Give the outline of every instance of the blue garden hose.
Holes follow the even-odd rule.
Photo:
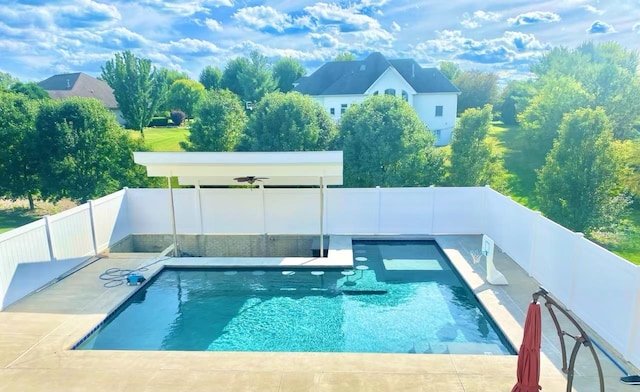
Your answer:
[[[163,257],[155,261],[135,269],[110,268],[104,271],[99,277],[100,280],[106,281],[103,286],[107,288],[111,288],[120,286],[124,284],[133,282],[139,284],[145,279],[138,272],[147,271],[149,267],[167,258]],[[135,277],[135,279],[131,279],[131,277]]]
[[[640,385],[640,375],[630,375],[624,367],[610,354],[600,345],[594,340],[591,337],[589,340],[619,369],[625,376],[620,378],[620,381],[626,384],[633,385]]]

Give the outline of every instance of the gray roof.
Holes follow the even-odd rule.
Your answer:
[[[51,98],[58,99],[73,97],[91,97],[100,100],[107,109],[117,109],[118,107],[112,88],[105,82],[83,73],[57,74],[37,84],[46,90]]]
[[[390,67],[396,69],[400,74],[412,87],[418,93],[437,93],[444,92],[459,93],[458,89],[436,68],[423,68],[413,59],[388,60],[380,53],[376,52],[371,54],[363,60],[357,61],[335,61],[326,63],[310,75],[299,79],[294,91],[310,95],[333,95],[364,94],[369,87]]]

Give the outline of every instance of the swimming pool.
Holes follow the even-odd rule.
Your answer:
[[[514,354],[514,350],[434,241],[353,241],[354,269],[297,269],[164,269],[113,313],[95,331],[80,342],[75,349],[104,350],[151,350],[341,352]]]

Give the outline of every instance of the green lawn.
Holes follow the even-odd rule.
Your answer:
[[[40,218],[39,216],[36,216],[27,209],[9,209],[0,211],[0,233],[6,232],[20,226],[27,224],[36,220]]]
[[[535,202],[532,196],[534,191],[536,178],[535,168],[537,169],[536,160],[528,156],[523,152],[528,141],[518,126],[506,126],[500,122],[494,122],[490,131],[490,136],[496,139],[503,155],[505,169],[511,174],[509,184],[511,190],[510,195],[514,200],[531,208],[535,208]]]
[[[153,151],[183,151],[179,144],[180,141],[186,141],[190,130],[186,127],[154,127],[152,128],[145,128],[144,132],[145,144]],[[136,131],[130,131],[135,137],[139,137],[140,133]]]

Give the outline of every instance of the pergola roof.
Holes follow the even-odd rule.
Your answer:
[[[134,152],[134,162],[146,166],[148,177],[178,177],[180,185],[240,185],[234,178],[247,176],[264,177],[262,181],[263,185],[318,185],[321,177],[324,185],[343,185],[343,156],[342,151],[316,151],[312,152]]]

